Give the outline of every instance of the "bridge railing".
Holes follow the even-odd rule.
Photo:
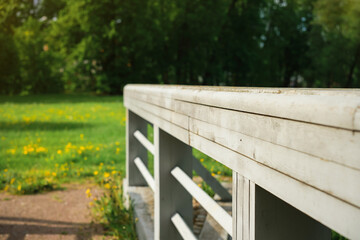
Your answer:
[[[154,192],[154,239],[171,239],[175,238],[196,239],[192,231],[193,214],[192,198],[196,199],[230,235],[234,239],[330,239],[332,229],[351,239],[360,239],[360,90],[330,90],[205,87],[150,85],[126,85],[124,92],[124,102],[127,109],[127,182],[129,186],[141,186],[148,185]],[[193,160],[192,147],[197,149],[233,170],[232,217],[192,181]],[[147,152],[154,154],[154,178],[147,168]],[[154,134],[154,143],[147,139],[148,123],[153,124]]]

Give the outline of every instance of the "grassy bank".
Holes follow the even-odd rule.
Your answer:
[[[125,159],[125,128],[126,116],[121,97],[101,97],[87,96],[52,95],[48,96],[0,97],[0,189],[18,194],[34,193],[58,187],[62,182],[77,181],[83,181],[87,179],[95,179],[99,181],[109,175],[124,175]]]

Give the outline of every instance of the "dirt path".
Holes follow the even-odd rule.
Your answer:
[[[102,192],[99,188],[93,185],[67,185],[65,191],[56,191],[42,194],[21,196],[16,196],[0,193],[0,240],[54,240],[70,240],[74,239],[78,240],[97,239],[103,239],[102,230],[101,226],[92,223],[89,206],[90,199],[86,197],[86,191],[89,187],[93,196],[99,197]]]

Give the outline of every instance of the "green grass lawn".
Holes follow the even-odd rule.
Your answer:
[[[116,96],[107,97],[59,95],[45,95],[47,96],[0,97],[0,189],[15,193],[35,193],[44,190],[50,190],[57,187],[59,182],[80,181],[94,177],[100,181],[110,176],[124,174],[125,166],[125,130],[126,118],[125,109],[122,103],[122,97]]]
[[[125,135],[126,113],[120,96],[62,95],[42,95],[38,96],[0,96],[0,190],[18,194],[29,194],[59,188],[61,183],[75,181],[94,180],[108,187],[106,180],[115,175],[125,176]],[[198,151],[194,151],[194,155],[200,159],[210,171],[217,175],[224,175],[231,176],[231,171]],[[150,170],[153,164],[150,158]],[[153,138],[151,133],[148,138]]]

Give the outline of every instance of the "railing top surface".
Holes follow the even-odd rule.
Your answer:
[[[288,95],[309,95],[332,96],[356,96],[360,97],[360,89],[354,88],[290,88],[284,88],[262,87],[243,87],[221,86],[209,86],[187,85],[172,85],[150,84],[127,84],[125,89],[139,88],[144,89],[160,91],[165,91],[171,93],[174,91],[197,91],[216,92],[239,93],[263,94]]]
[[[357,131],[360,131],[360,89],[319,89],[285,88],[254,88],[232,87],[192,86],[160,85],[131,84],[126,86],[124,91],[125,95],[130,94],[136,94],[149,95],[192,103],[245,112],[288,119]]]

